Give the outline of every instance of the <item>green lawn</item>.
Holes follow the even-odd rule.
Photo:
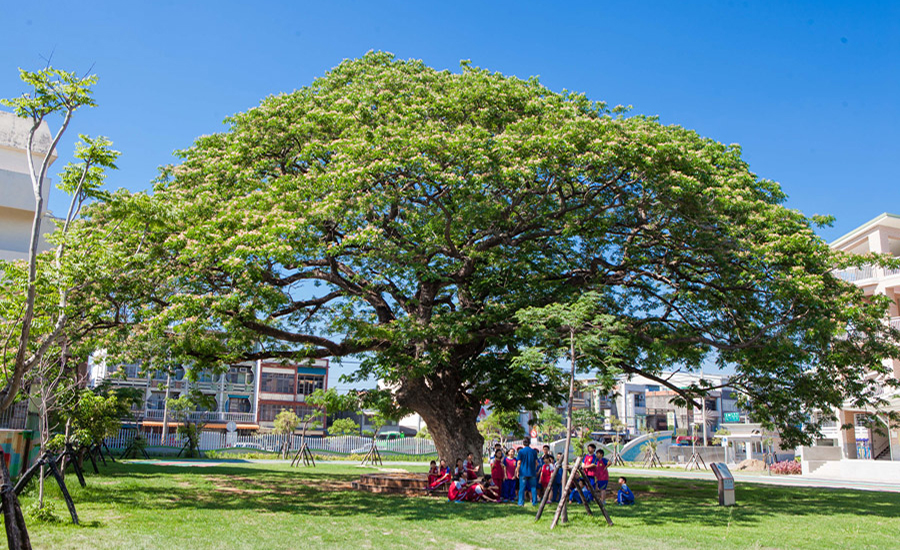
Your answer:
[[[706,481],[651,478],[633,479],[630,484],[638,496],[638,505],[629,508],[609,507],[616,525],[609,529],[600,517],[589,518],[581,507],[570,506],[570,524],[549,532],[550,514],[535,525],[532,507],[467,503],[455,504],[434,498],[372,495],[348,490],[349,482],[368,470],[352,465],[321,465],[314,469],[292,469],[284,464],[233,464],[201,468],[170,467],[144,464],[117,464],[104,468],[101,475],[88,476],[88,488],[80,489],[73,475],[67,477],[83,525],[72,526],[55,487],[47,492],[64,522],[50,525],[29,520],[33,547],[58,550],[76,548],[105,549],[218,549],[411,548],[499,548],[530,547],[546,549],[573,548],[624,548],[646,550],[678,548],[830,548],[877,549],[900,548],[900,498],[898,494],[738,485],[738,507],[725,509],[717,506],[715,484]],[[36,491],[30,488],[22,499],[24,508],[34,501]]]

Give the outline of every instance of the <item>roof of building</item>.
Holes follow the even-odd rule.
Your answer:
[[[883,213],[868,221],[832,242],[830,246],[834,248],[840,248],[848,243],[857,239],[875,227],[880,226],[885,226],[900,229],[900,215],[887,213]]]
[[[4,112],[0,111],[0,147],[5,147],[25,151],[29,134],[32,127],[32,123],[31,119],[18,117],[14,113]],[[49,151],[52,141],[52,137],[46,121],[43,121],[35,133],[34,148],[34,152],[44,155]]]

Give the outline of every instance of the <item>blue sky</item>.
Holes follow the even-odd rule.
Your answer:
[[[263,97],[300,88],[342,61],[375,49],[389,51],[403,58],[417,58],[436,68],[458,70],[460,60],[522,78],[537,75],[549,89],[582,91],[592,99],[633,106],[635,113],[658,115],[665,124],[678,124],[725,143],[740,143],[753,172],[780,182],[789,196],[788,205],[809,214],[833,214],[837,221],[819,233],[830,241],[884,211],[900,213],[894,194],[900,181],[900,2],[855,1],[767,2],[716,1],[474,2],[230,2],[74,2],[0,0],[0,98],[21,93],[16,68],[38,69],[50,55],[58,68],[98,73],[97,108],[79,113],[61,147],[56,172],[68,161],[77,133],[107,135],[121,152],[120,170],[108,179],[111,188],[147,189],[159,166],[173,161],[172,151],[188,146],[198,136],[223,130],[223,118],[255,106]],[[64,196],[51,197],[51,209],[64,210]]]

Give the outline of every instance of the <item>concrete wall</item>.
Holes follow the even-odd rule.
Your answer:
[[[833,446],[814,446],[812,447],[801,447],[800,451],[802,470],[802,475],[808,475],[816,471],[828,462],[839,461],[843,458],[843,452],[841,447]],[[864,461],[865,464],[872,461]]]
[[[880,460],[871,460],[845,459],[843,460],[823,461],[816,469],[811,472],[811,477],[829,479],[837,479],[847,481],[888,482],[896,483],[900,481],[900,461],[895,462]],[[803,467],[803,474],[808,476],[805,461]]]

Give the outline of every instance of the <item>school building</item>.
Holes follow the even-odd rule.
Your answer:
[[[825,427],[823,437],[816,442],[819,447],[839,447],[841,458],[889,461],[900,461],[900,441],[897,430],[890,427],[887,419],[873,411],[847,404],[836,412],[838,419]],[[831,243],[832,248],[853,254],[886,254],[894,258],[900,258],[900,216],[887,213],[883,213]],[[853,267],[836,272],[839,277],[860,287],[867,296],[884,295],[891,299],[889,323],[896,328],[900,327],[900,269],[889,269],[867,265],[862,267]],[[891,375],[871,375],[879,389],[880,396],[889,403],[888,409],[900,412],[900,391],[884,385],[887,378],[900,379],[900,359],[885,359],[883,363],[891,369]],[[841,425],[851,425],[850,429],[842,430]]]
[[[132,418],[127,419],[146,433],[161,433],[165,423],[169,428],[167,433],[172,433],[176,424],[170,411],[165,422],[166,398],[174,399],[195,389],[212,398],[213,405],[208,409],[200,409],[191,414],[191,420],[205,423],[205,430],[245,433],[272,430],[275,416],[283,409],[293,410],[301,419],[315,410],[306,404],[306,397],[317,389],[327,389],[329,360],[311,360],[301,363],[265,361],[253,361],[230,366],[222,375],[203,371],[192,382],[181,367],[172,374],[159,372],[143,373],[139,364],[121,365],[106,361],[101,352],[93,356],[89,365],[89,387],[95,387],[107,378],[114,387],[130,387],[144,391],[144,401],[132,410]],[[321,434],[321,428],[307,433]]]

